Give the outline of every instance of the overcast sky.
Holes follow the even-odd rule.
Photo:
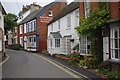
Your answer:
[[[34,2],[35,2],[39,5],[44,6],[50,3],[51,2],[56,1],[54,0],[28,0],[30,1],[26,0],[0,0],[1,1],[4,8],[7,13],[12,13],[18,15],[19,11],[23,10],[22,9],[23,4],[24,5],[28,5],[33,3]],[[75,0],[67,0],[68,3],[70,3]]]

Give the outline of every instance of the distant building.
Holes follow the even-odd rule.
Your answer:
[[[5,49],[4,34],[4,16],[6,13],[1,3],[0,4],[0,57],[2,53],[2,57],[4,55]]]
[[[75,29],[74,28],[78,26],[79,26],[79,3],[77,2],[73,2],[71,3],[61,10],[53,19],[48,25],[48,29],[47,42],[48,46],[47,44],[47,50],[48,50],[50,54],[56,54],[54,53],[60,54],[64,54],[71,53],[72,50],[70,49],[72,49],[76,46],[80,47],[79,46],[79,38]]]

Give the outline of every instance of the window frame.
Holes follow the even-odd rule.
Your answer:
[[[55,48],[60,48],[61,47],[61,39],[57,38],[55,39]],[[58,44],[58,43],[60,43]],[[58,42],[59,41],[59,42]]]
[[[20,34],[23,34],[23,25],[20,25]]]
[[[85,0],[84,4],[85,14],[85,18],[89,17],[90,9],[90,0]]]
[[[67,28],[71,28],[71,15],[68,15],[67,18]]]
[[[119,60],[120,58],[120,27],[113,27],[112,29],[111,27],[110,34],[111,34],[110,39],[111,43],[110,47],[111,53],[111,59],[114,59]],[[115,30],[117,30],[117,37],[115,37]],[[117,56],[118,54],[118,58],[116,57],[116,53],[115,52],[117,51],[118,52]],[[117,39],[117,47],[115,46],[116,44],[115,40],[116,41]]]
[[[49,15],[48,13],[49,16],[53,16],[53,12],[51,8],[49,11]]]

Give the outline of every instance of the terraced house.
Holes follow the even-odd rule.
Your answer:
[[[71,53],[71,49],[72,49],[76,46],[78,45],[79,48],[79,38],[74,28],[77,26],[79,26],[79,3],[77,2],[73,2],[71,3],[61,10],[53,19],[48,25],[48,29],[47,42],[48,42],[47,49],[51,55],[56,53],[59,54],[64,54]]]
[[[38,6],[36,5],[31,5],[31,8],[36,7],[28,16],[19,23],[18,30],[18,43],[22,45],[23,46],[25,50],[32,51],[42,51],[43,49],[47,49],[47,25],[53,18],[55,16],[59,13],[60,9],[61,11],[63,7],[66,6],[66,2],[55,2],[57,1],[53,2],[39,9],[38,10]]]
[[[5,47],[4,36],[4,16],[6,13],[0,1],[0,57],[2,55],[3,56],[5,51]]]
[[[111,15],[110,13],[110,18],[106,23],[105,25],[100,27],[99,30],[98,35],[97,33],[98,39],[97,41],[98,45],[99,46],[95,46],[99,48],[98,49],[97,51],[100,55],[101,57],[99,58],[103,61],[110,60],[108,61],[112,62],[113,70],[120,71],[120,35],[119,37],[120,33],[120,2],[110,2],[110,11]],[[89,12],[90,11],[88,7],[91,7],[92,10],[98,7],[98,3],[97,5],[98,2],[90,2],[90,0],[87,0],[87,2],[80,2],[80,17],[86,17]],[[81,45],[82,47],[83,42]]]

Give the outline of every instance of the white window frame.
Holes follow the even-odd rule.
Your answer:
[[[112,59],[116,59],[116,60],[120,59],[120,27],[113,27],[115,28],[111,28],[110,33],[111,31],[111,35],[110,37],[111,39],[110,38],[111,42],[111,57]],[[118,52],[117,56],[118,54],[118,59],[115,55],[115,51]],[[115,29],[118,33],[116,34],[119,35],[115,37]],[[117,45],[116,47],[116,42],[115,42],[117,39]]]
[[[80,42],[80,47],[79,45],[80,50],[79,48],[80,52],[80,53],[85,55],[89,54],[88,51],[88,46],[90,46],[90,40],[87,40],[89,39],[85,36],[79,36],[81,37]]]
[[[23,45],[23,37],[20,37],[20,43],[22,47]]]
[[[20,34],[23,34],[23,25],[20,25]]]
[[[60,48],[61,46],[61,39],[57,38],[55,40],[55,48]],[[59,44],[58,45],[58,43],[59,43]]]
[[[60,20],[58,20],[58,29],[60,32]]]
[[[68,15],[67,18],[67,28],[70,28],[71,26],[71,15]]]
[[[27,32],[26,29],[27,31],[26,27],[27,29],[26,24],[25,22],[24,27],[24,33],[28,33]]]
[[[49,11],[49,16],[53,16],[53,12],[51,8]]]
[[[53,32],[53,24],[51,24],[51,32]]]
[[[79,10],[75,11],[75,25],[78,26],[79,26]]]
[[[89,15],[90,11],[90,0],[85,0],[84,5],[85,13],[85,17],[86,19]]]

